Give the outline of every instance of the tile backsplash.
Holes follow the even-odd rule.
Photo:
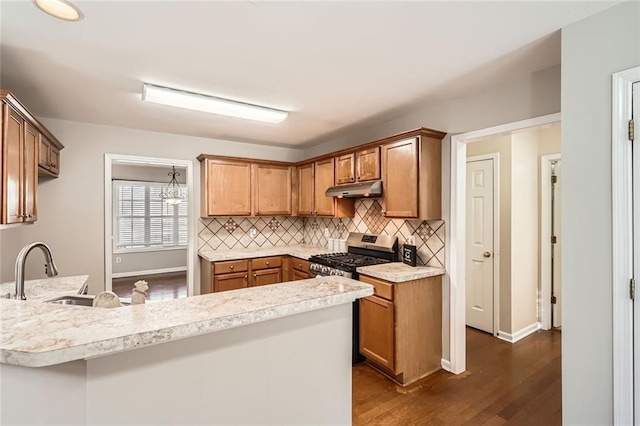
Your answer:
[[[409,236],[415,235],[417,250],[418,264],[440,267],[444,267],[445,225],[441,220],[431,221],[396,219],[390,219],[383,216],[380,201],[375,199],[357,199],[355,204],[356,210],[354,218],[304,218],[304,240],[306,244],[321,246],[327,246],[327,240],[324,234],[325,228],[329,230],[330,238],[346,238],[350,232],[371,233],[393,235],[397,236],[400,247],[406,242]]]
[[[357,199],[355,218],[306,218],[281,216],[271,217],[237,217],[199,218],[198,249],[214,249],[253,248],[299,244],[307,244],[326,247],[325,227],[329,232],[331,238],[346,238],[350,232],[396,235],[400,246],[406,242],[409,236],[415,235],[419,264],[440,267],[444,267],[444,250],[445,228],[443,220],[433,221],[390,219],[383,216],[380,202],[375,199]]]

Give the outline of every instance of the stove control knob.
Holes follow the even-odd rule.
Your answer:
[[[321,269],[321,273],[327,275],[329,275],[330,271],[330,268],[327,266],[322,266]]]
[[[335,275],[338,276],[344,276],[344,271],[338,270],[337,269]]]

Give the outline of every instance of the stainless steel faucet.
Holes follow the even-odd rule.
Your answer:
[[[25,267],[26,258],[33,248],[39,247],[42,251],[45,257],[45,272],[49,278],[58,275],[58,271],[53,259],[53,258],[50,248],[45,243],[39,242],[34,242],[25,246],[18,255],[15,267],[15,283],[16,287],[15,292],[15,299],[20,300],[26,300],[26,297],[24,293]]]

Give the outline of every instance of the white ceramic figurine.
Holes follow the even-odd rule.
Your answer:
[[[135,281],[131,299],[131,304],[144,304],[146,300],[147,292],[149,288],[147,282],[143,280],[140,280],[136,282]]]

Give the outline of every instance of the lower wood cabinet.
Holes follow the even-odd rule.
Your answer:
[[[399,283],[394,283],[361,274],[360,281],[374,285],[374,295],[360,300],[360,345],[359,350],[368,363],[396,382],[404,386],[414,382],[440,369],[442,354],[442,288],[440,276]]]
[[[201,294],[239,289],[256,286],[272,284],[283,282],[282,256],[274,256],[270,257],[216,262],[211,262],[201,258]]]
[[[297,270],[293,270],[293,274],[292,281],[308,279],[309,277],[308,273]]]

